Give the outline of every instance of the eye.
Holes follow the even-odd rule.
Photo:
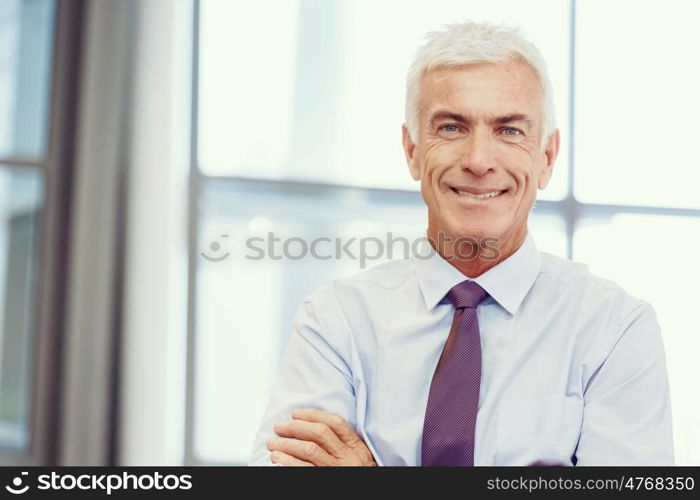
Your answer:
[[[502,131],[504,135],[511,137],[516,137],[520,135],[522,135],[522,131],[516,128],[512,127],[506,127],[501,130]]]
[[[456,124],[452,123],[447,123],[449,124],[444,124],[440,126],[439,127],[439,131],[450,133],[455,133],[460,131],[460,127]]]

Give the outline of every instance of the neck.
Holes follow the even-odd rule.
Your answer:
[[[446,237],[446,233],[434,230],[429,226],[427,235],[433,249],[437,252],[448,262],[469,278],[476,278],[512,255],[523,243],[527,233],[527,226],[502,238],[495,238],[460,236],[452,236]]]

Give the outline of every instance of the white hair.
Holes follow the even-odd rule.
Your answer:
[[[465,22],[447,25],[443,31],[434,31],[426,34],[426,42],[418,49],[414,61],[410,67],[407,76],[405,119],[407,128],[412,141],[416,143],[418,136],[419,95],[421,82],[424,75],[431,70],[442,67],[459,66],[482,62],[500,63],[519,58],[533,69],[538,76],[543,92],[543,121],[541,147],[545,147],[547,138],[555,130],[556,126],[552,88],[547,72],[546,63],[537,48],[520,34],[519,29],[505,26],[485,23]]]

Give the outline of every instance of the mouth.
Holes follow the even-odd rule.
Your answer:
[[[465,188],[459,188],[450,186],[451,191],[461,197],[470,199],[488,201],[500,197],[509,190],[506,189],[489,188],[485,189]]]

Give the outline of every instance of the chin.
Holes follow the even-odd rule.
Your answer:
[[[500,227],[495,223],[490,224],[480,220],[478,224],[457,224],[453,226],[453,230],[451,233],[454,238],[467,237],[479,240],[486,238],[498,238],[501,233]]]

